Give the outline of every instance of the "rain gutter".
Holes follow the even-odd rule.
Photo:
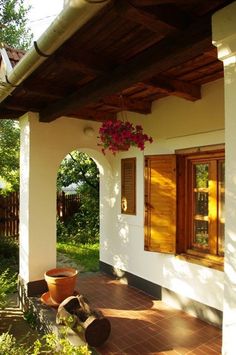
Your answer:
[[[0,103],[13,92],[17,86],[18,86],[28,77],[51,55],[68,39],[97,13],[112,0],[69,0],[66,6],[47,29],[39,38],[29,50],[21,59],[10,73],[6,75],[5,82],[0,82]]]

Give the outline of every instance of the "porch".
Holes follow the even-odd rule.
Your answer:
[[[171,1],[167,8],[161,8],[162,1],[130,1],[129,7],[125,1],[102,1],[104,8],[97,8],[90,1],[71,1],[56,21],[16,67],[9,74],[2,88],[0,118],[19,117],[21,128],[21,181],[20,274],[29,297],[42,286],[44,271],[56,266],[56,222],[55,218],[56,194],[56,174],[61,160],[74,149],[87,153],[97,164],[100,174],[100,262],[127,272],[189,300],[223,313],[223,355],[235,355],[236,303],[236,265],[235,261],[236,241],[235,211],[236,207],[235,113],[236,69],[236,35],[235,31],[236,1]],[[112,320],[113,333],[107,346],[112,346],[113,353],[132,353],[133,346],[140,355],[147,351],[147,342],[154,339],[161,343],[153,346],[153,351],[181,353],[211,354],[210,343],[218,347],[215,353],[220,353],[220,331],[181,313],[158,308],[159,303],[145,297],[145,301],[136,303],[137,294],[130,295],[130,289],[122,284],[110,289],[115,282],[101,277],[101,286],[96,281],[79,282],[80,289],[95,307],[99,306]],[[199,153],[197,164],[203,157],[210,167],[215,150],[225,150],[226,163],[226,183],[222,190],[225,195],[225,218],[220,218],[216,191],[210,195],[209,201],[217,201],[201,221],[209,221],[209,257],[205,258],[205,251],[195,254],[191,226],[194,207],[193,198],[190,202],[185,198],[189,191],[196,192],[191,173],[193,159],[168,168],[174,178],[181,175],[191,177],[188,192],[177,188],[183,185],[179,178],[177,185],[171,182],[173,189],[168,195],[170,200],[154,198],[169,208],[168,217],[173,217],[167,225],[172,232],[159,228],[162,243],[156,242],[153,249],[145,238],[144,213],[147,205],[145,199],[145,158],[152,156],[163,156],[171,155]],[[152,135],[154,142],[141,153],[133,148],[116,156],[102,154],[95,138],[98,134],[101,120],[121,118],[123,110],[128,121],[142,125],[146,133]],[[121,164],[123,158],[136,160],[134,180],[136,211],[132,214],[123,214],[121,208],[122,186]],[[220,223],[225,225],[225,257],[218,255]],[[188,215],[186,220],[179,220],[169,201],[180,208],[181,197]],[[219,172],[215,165],[209,170],[214,171],[214,177],[208,177],[215,187],[222,183],[215,178]],[[173,243],[173,249],[166,242],[166,234]],[[156,176],[165,176],[155,167]],[[134,344],[128,337],[132,332]],[[133,19],[138,19],[138,23],[133,24]],[[160,216],[157,222],[164,222]]]
[[[123,282],[101,273],[86,273],[79,276],[77,285],[79,292],[87,298],[92,306],[102,311],[104,315],[111,321],[111,333],[106,343],[98,349],[94,352],[102,355],[115,354],[143,354],[208,354],[221,354],[221,330],[183,312],[173,308],[164,303],[133,287],[129,286]],[[53,314],[55,319],[55,313],[52,309]]]

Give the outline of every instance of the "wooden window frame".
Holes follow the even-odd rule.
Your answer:
[[[136,215],[136,157],[131,157],[133,158],[129,158],[121,159],[121,212],[122,214],[131,215]],[[131,197],[132,201],[127,200],[126,202],[127,208],[127,210],[124,209],[124,198],[126,199],[126,188],[127,190],[125,177],[126,175],[126,163],[130,163],[132,167],[131,180],[126,182],[132,186]],[[130,186],[128,187],[130,190]]]
[[[223,264],[224,256],[218,255],[218,217],[219,195],[218,197],[219,180],[217,176],[215,185],[210,186],[209,201],[209,205],[215,205],[215,209],[210,210],[209,218],[211,223],[209,225],[209,251],[198,248],[192,248],[193,228],[193,203],[192,196],[193,182],[192,169],[194,163],[201,162],[210,163],[210,174],[214,176],[218,175],[217,167],[219,162],[225,159],[224,149],[224,145],[220,145],[215,147],[204,147],[196,149],[177,151],[177,199],[178,203],[177,212],[177,252],[179,258],[183,258],[191,262],[218,269],[223,271]],[[216,212],[217,218],[213,219]],[[211,202],[215,199],[217,203]]]

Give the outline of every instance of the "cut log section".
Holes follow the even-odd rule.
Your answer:
[[[97,347],[103,344],[108,338],[110,334],[111,330],[111,326],[109,320],[103,316],[102,312],[96,309],[92,309],[85,298],[81,295],[79,296],[71,296],[66,299],[59,305],[57,314],[56,319],[57,324],[64,324],[71,327],[75,331],[80,335],[82,335],[84,339],[90,346]]]

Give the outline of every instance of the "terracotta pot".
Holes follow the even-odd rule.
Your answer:
[[[48,270],[44,275],[45,279],[47,283],[50,295],[51,300],[57,304],[59,304],[68,297],[73,295],[73,294],[75,290],[76,280],[78,272],[76,269],[72,268],[56,268],[54,269]]]

